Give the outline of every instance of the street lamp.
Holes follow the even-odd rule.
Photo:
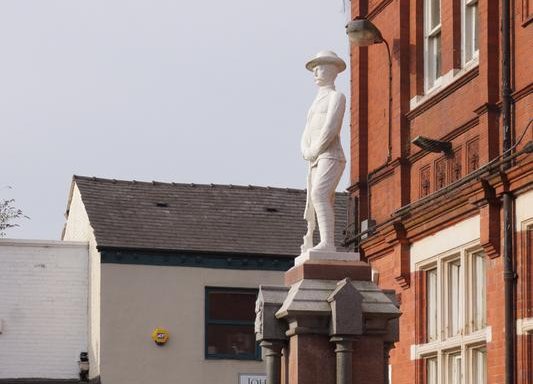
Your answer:
[[[447,156],[451,156],[453,155],[451,142],[447,141],[432,139],[427,137],[421,136],[417,136],[410,142],[413,144],[424,150],[437,153],[442,152]]]
[[[368,46],[373,44],[385,42],[379,30],[372,22],[365,18],[357,17],[348,23],[346,27],[346,32],[351,42],[358,46]]]
[[[358,16],[346,25],[346,34],[348,35],[349,39],[355,46],[364,47],[375,44],[384,43],[386,47],[389,67],[389,93],[388,116],[388,146],[387,163],[391,161],[392,155],[392,117],[391,113],[392,109],[392,63],[390,49],[388,42],[383,37],[380,31],[371,21],[366,18]]]

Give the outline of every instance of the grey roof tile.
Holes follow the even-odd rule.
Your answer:
[[[305,190],[252,186],[187,184],[155,182],[125,181],[79,176],[74,176],[73,181],[78,187],[99,247],[224,252],[248,254],[279,255],[293,257],[299,255],[299,247],[306,229],[306,224],[303,218],[306,196]],[[346,224],[346,210],[348,195],[344,193],[337,193],[336,207],[336,240],[339,247],[343,236],[342,232]]]

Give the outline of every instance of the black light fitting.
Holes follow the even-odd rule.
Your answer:
[[[413,144],[424,150],[437,153],[442,152],[447,155],[452,155],[452,146],[451,142],[433,139],[422,136],[417,136],[410,142]]]

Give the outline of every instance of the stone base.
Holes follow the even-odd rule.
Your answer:
[[[295,266],[300,265],[309,260],[325,260],[348,261],[359,261],[360,257],[359,253],[349,252],[323,251],[309,250],[304,252],[299,256],[295,258]]]
[[[309,260],[292,268],[285,273],[285,287],[275,287],[261,286],[256,305],[256,335],[261,344],[267,369],[268,384],[360,384],[388,382],[388,362],[389,350],[398,339],[399,319],[400,314],[393,292],[383,290],[371,281],[371,266],[361,261],[331,260]]]
[[[370,264],[360,261],[326,260],[309,260],[302,264],[296,265],[287,271],[284,276],[285,286],[288,287],[304,279],[321,280],[327,280],[338,281],[347,277],[354,281],[371,281],[371,269]]]

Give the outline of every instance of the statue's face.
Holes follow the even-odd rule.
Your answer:
[[[320,64],[315,66],[313,70],[315,82],[318,86],[322,86],[333,83],[338,73],[337,67],[332,64]]]

